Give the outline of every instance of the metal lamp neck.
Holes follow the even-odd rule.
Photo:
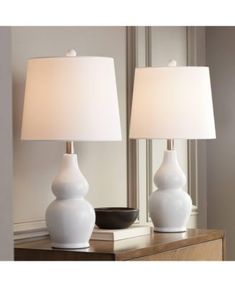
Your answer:
[[[172,139],[167,139],[167,150],[174,150],[174,140]]]
[[[74,154],[74,142],[73,141],[70,141],[66,142],[66,154]]]

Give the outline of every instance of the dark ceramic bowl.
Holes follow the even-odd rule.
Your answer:
[[[108,208],[95,208],[96,218],[96,224],[99,228],[106,229],[121,229],[129,227],[130,225],[134,223],[138,216],[139,212],[139,210],[137,209],[125,207],[110,207]]]

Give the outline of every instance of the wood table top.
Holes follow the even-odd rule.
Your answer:
[[[90,247],[85,249],[60,249],[51,247],[50,239],[46,238],[38,240],[34,240],[18,243],[15,244],[15,260],[24,260],[24,256],[26,256],[28,260],[60,260],[62,254],[63,252],[63,260],[129,260],[131,259],[158,253],[185,247],[191,245],[213,240],[219,239],[224,237],[224,231],[220,230],[198,229],[189,229],[185,232],[179,233],[159,233],[153,232],[149,235],[140,236],[132,238],[115,241],[110,241],[90,240]]]

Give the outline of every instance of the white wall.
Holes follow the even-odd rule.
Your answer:
[[[68,49],[75,48],[79,55],[106,56],[113,57],[115,62],[117,85],[119,100],[123,141],[108,143],[80,143],[76,145],[80,168],[89,181],[90,189],[87,198],[95,207],[104,206],[126,206],[127,202],[126,157],[126,31],[125,27],[12,27],[12,60],[13,82],[14,128],[14,222],[16,231],[45,227],[44,217],[45,210],[49,203],[54,197],[51,191],[51,183],[58,169],[62,155],[65,151],[64,143],[52,142],[29,142],[20,140],[20,135],[23,103],[26,67],[27,59],[31,57],[56,56],[64,55]]]
[[[207,63],[210,67],[216,127],[217,136],[216,140],[207,141],[207,164],[208,186],[208,228],[220,228],[226,230],[227,259],[235,260],[235,168],[235,27],[210,27],[206,29],[206,55]]]
[[[10,28],[4,27],[0,27],[0,91],[0,134],[1,132],[0,141],[0,260],[12,260],[13,258],[12,214],[12,117],[11,77],[10,61],[11,55]]]

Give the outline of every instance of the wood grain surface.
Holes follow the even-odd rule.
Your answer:
[[[112,242],[108,241],[90,241],[90,247],[86,249],[58,249],[52,248],[49,238],[45,238],[40,240],[35,240],[24,242],[19,242],[15,244],[15,260],[44,260],[93,260],[131,260],[144,257],[148,260],[161,260],[165,259],[161,255],[154,257],[148,257],[165,252],[172,251],[192,246],[198,250],[200,249],[200,255],[197,255],[197,260],[207,260],[204,250],[210,246],[212,255],[214,250],[216,250],[215,258],[210,260],[219,260],[224,259],[224,232],[220,230],[212,230],[190,229],[186,232],[182,233],[157,233],[153,232],[149,235],[141,236]],[[208,244],[195,247],[194,245],[208,242]],[[179,260],[179,258],[175,254],[172,259]],[[187,251],[177,251],[177,254],[182,254]],[[166,260],[170,260],[166,252]]]

